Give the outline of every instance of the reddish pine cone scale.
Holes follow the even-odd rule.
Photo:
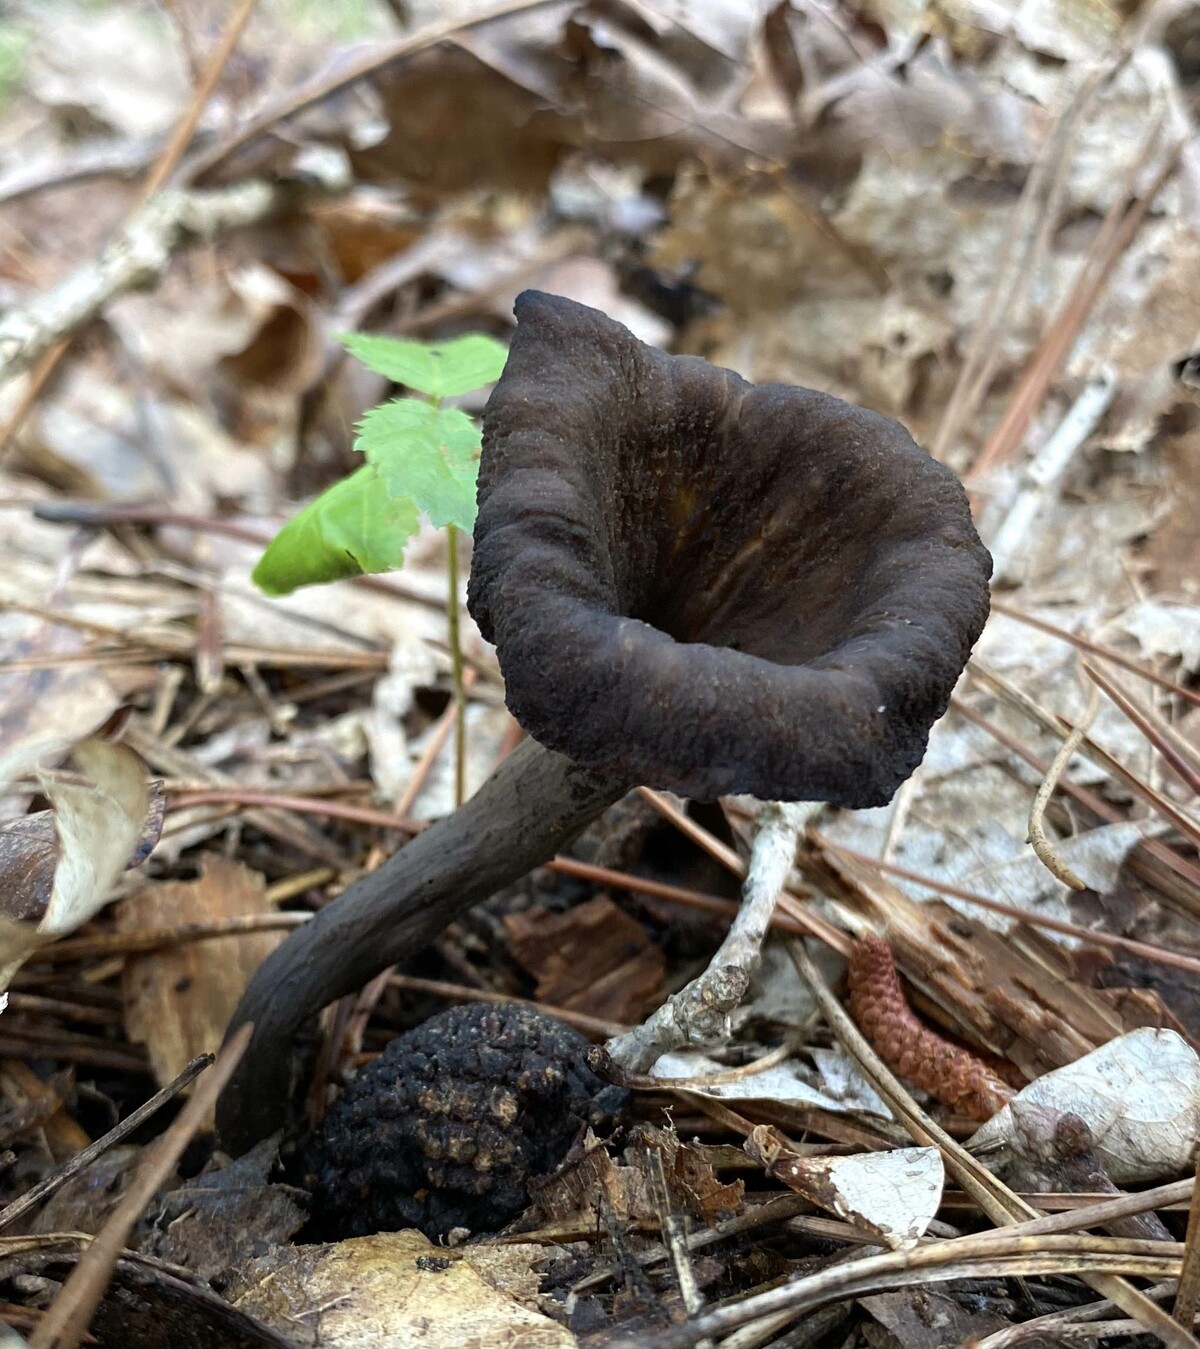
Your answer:
[[[966,1049],[949,1042],[921,1022],[908,1006],[888,943],[876,934],[867,934],[854,943],[848,969],[850,1014],[878,1054],[897,1075],[925,1091],[958,1114],[971,1119],[988,1120],[1012,1098],[1013,1088],[998,1077],[991,1067]]]

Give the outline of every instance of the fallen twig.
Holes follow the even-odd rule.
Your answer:
[[[1019,561],[1024,558],[1027,537],[1038,516],[1056,499],[1058,486],[1074,456],[1090,435],[1113,399],[1117,386],[1116,372],[1106,369],[1087,383],[1052,435],[1024,468],[1024,479],[1003,521],[989,544],[994,564],[993,583],[1017,579]]]
[[[761,807],[756,818],[757,830],[752,845],[738,914],[706,970],[658,1008],[642,1026],[610,1042],[606,1049],[617,1064],[634,1072],[647,1070],[662,1054],[686,1044],[723,1044],[730,1034],[730,1015],[742,1001],[761,956],[762,945],[773,914],[793,866],[798,837],[821,805],[771,802]]]
[[[1030,811],[1028,826],[1028,840],[1040,861],[1060,881],[1078,891],[1088,889],[1087,885],[1058,854],[1046,835],[1044,824],[1045,810],[1069,762],[1086,736],[1098,710],[1098,691],[1093,685],[1084,714],[1057,752],[1034,798]]]
[[[143,206],[102,253],[22,309],[10,310],[0,321],[0,382],[26,371],[47,352],[97,316],[116,296],[155,284],[165,272],[174,252],[186,243],[211,239],[219,234],[265,220],[294,202],[302,190],[296,182],[250,181],[211,191],[170,190],[160,193]],[[335,181],[328,182],[329,190],[341,185]]]
[[[213,1063],[213,1055],[206,1054],[195,1057],[176,1078],[131,1113],[106,1134],[79,1152],[17,1199],[0,1211],[0,1231],[49,1197],[98,1158],[138,1128],[147,1119],[187,1087],[206,1068]]]
[[[170,1127],[149,1150],[126,1192],[99,1233],[81,1257],[31,1339],[29,1349],[75,1349],[84,1334],[103,1295],[112,1270],[138,1217],[180,1158],[191,1139],[211,1113],[218,1096],[248,1045],[252,1028],[248,1024],[237,1031],[222,1050],[215,1064]]]

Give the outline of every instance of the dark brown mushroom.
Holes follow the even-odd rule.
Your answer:
[[[704,800],[733,792],[862,808],[884,804],[921,761],[931,725],[942,713],[987,615],[990,560],[975,531],[963,490],[954,474],[919,448],[898,422],[818,392],[777,385],[755,386],[698,358],[665,356],[602,314],[563,298],[530,291],[517,300],[518,327],[502,379],[487,405],[469,605],[485,637],[496,644],[513,716],[541,743],[593,768]]]
[[[255,1021],[255,1036],[222,1101],[218,1121],[226,1147],[244,1148],[279,1126],[285,1117],[291,1040],[305,1017],[424,944],[465,909],[548,858],[590,819],[638,782],[709,800],[726,792],[863,807],[885,803],[917,764],[987,616],[990,561],[972,526],[965,493],[951,472],[924,453],[897,422],[810,390],[752,385],[695,357],[667,357],[598,312],[558,297],[527,291],[517,302],[518,325],[507,365],[486,409],[469,605],[485,636],[497,643],[510,708],[531,736],[462,808],[431,827],[290,937],[256,975],[231,1025]]]

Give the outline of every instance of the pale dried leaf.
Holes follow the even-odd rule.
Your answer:
[[[1148,599],[1132,605],[1112,625],[1127,633],[1137,641],[1142,657],[1149,659],[1165,656],[1179,661],[1186,672],[1194,672],[1200,668],[1200,607]]]
[[[736,1079],[704,1084],[703,1079],[712,1076],[726,1076],[730,1069],[700,1053],[689,1051],[664,1054],[652,1066],[651,1075],[668,1083],[673,1079],[688,1078],[687,1089],[721,1100],[770,1100],[812,1106],[838,1113],[845,1113],[847,1106],[818,1089],[808,1081],[801,1066],[791,1060]]]
[[[1002,1149],[1019,1153],[1022,1145],[1012,1112],[1025,1104],[1054,1115],[1076,1114],[1088,1125],[1095,1148],[1114,1184],[1147,1182],[1179,1174],[1190,1166],[1200,1132],[1200,1058],[1181,1036],[1170,1030],[1139,1029],[1120,1036],[1073,1063],[1042,1076],[1026,1087],[971,1138],[969,1145],[974,1151]]]
[[[114,882],[138,850],[152,800],[142,763],[129,749],[99,741],[88,741],[76,748],[74,758],[87,780],[83,783],[43,778],[43,791],[53,808],[58,839],[58,855],[51,892],[42,919],[35,925],[0,915],[0,985],[6,985],[16,970],[34,951],[82,925],[104,905]],[[18,913],[22,907],[14,895],[5,896],[6,905],[16,901]]]
[[[190,94],[190,83],[181,52],[164,18],[133,7],[50,9],[39,16],[38,39],[31,57],[29,77],[31,90],[43,104],[61,108],[84,108],[94,117],[130,138],[169,130],[183,112]]]
[[[333,1246],[284,1247],[252,1263],[246,1274],[249,1284],[234,1303],[292,1336],[307,1330],[318,1333],[321,1349],[372,1349],[385,1344],[392,1349],[476,1349],[503,1344],[509,1349],[569,1349],[577,1343],[571,1332],[496,1289],[472,1267],[469,1257],[436,1246],[418,1232],[404,1231],[348,1240]],[[317,1340],[305,1338],[297,1343],[314,1344]]]
[[[892,1247],[912,1246],[925,1233],[941,1202],[946,1173],[938,1148],[920,1147],[828,1157],[774,1156],[770,1172],[827,1211],[871,1232]],[[746,1144],[752,1156],[760,1140],[770,1147],[771,1130],[758,1126]]]

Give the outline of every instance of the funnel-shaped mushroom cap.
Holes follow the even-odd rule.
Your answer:
[[[784,800],[820,800],[855,808],[883,805],[915,768],[987,616],[990,557],[977,538],[962,487],[952,473],[921,450],[898,422],[814,391],[777,385],[755,386],[696,357],[672,357],[643,344],[601,312],[531,290],[516,300],[518,324],[505,370],[486,407],[469,608],[485,637],[496,644],[512,714],[537,741],[591,767],[704,800],[735,791]]]

